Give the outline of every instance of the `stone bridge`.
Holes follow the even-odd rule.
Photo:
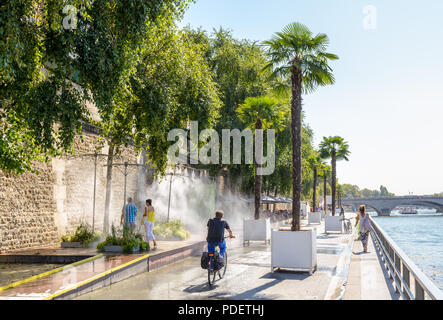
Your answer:
[[[443,212],[443,197],[433,196],[400,196],[396,197],[391,197],[369,198],[342,198],[342,205],[351,205],[356,208],[363,204],[370,208],[374,209],[380,216],[389,216],[391,211],[397,206],[406,205],[416,205],[430,207],[437,209],[437,212]]]

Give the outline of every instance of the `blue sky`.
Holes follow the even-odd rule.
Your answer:
[[[340,135],[349,142],[352,154],[349,162],[338,162],[338,182],[355,184],[377,190],[381,184],[396,194],[430,194],[443,191],[443,39],[443,0],[412,1],[408,0],[272,0],[197,0],[187,11],[181,25],[200,26],[209,31],[220,26],[232,30],[235,37],[261,41],[268,39],[287,24],[296,21],[306,24],[314,33],[326,33],[330,39],[329,51],[338,54],[340,59],[332,64],[336,81],[335,85],[321,88],[314,93],[303,97],[307,123],[314,129],[316,145],[323,136]],[[363,9],[369,5],[376,9],[376,29],[365,28],[364,21],[373,21]]]

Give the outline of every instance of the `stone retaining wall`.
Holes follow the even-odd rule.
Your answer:
[[[53,159],[46,163],[36,163],[35,167],[40,173],[27,173],[20,175],[12,175],[0,171],[0,253],[22,249],[53,245],[59,243],[60,236],[68,232],[72,232],[82,221],[92,224],[94,176],[94,158],[85,156],[81,157],[80,154],[97,152],[107,154],[108,149],[107,145],[98,149],[98,135],[84,132],[82,137],[76,137],[74,149],[77,155]],[[106,180],[106,157],[99,157],[97,165],[96,206],[95,224],[96,230],[101,231],[103,226]],[[114,224],[119,225],[123,199],[124,176],[120,170],[114,167],[113,172],[112,195],[110,219]],[[137,202],[136,195],[139,169],[132,167],[127,179],[127,196],[132,196]],[[114,163],[127,161],[131,163],[140,162],[139,158],[132,147],[122,148],[120,156],[114,157]]]

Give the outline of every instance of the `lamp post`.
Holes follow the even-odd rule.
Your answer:
[[[95,152],[94,153],[88,154],[81,154],[67,157],[68,160],[74,159],[77,157],[94,157],[94,178],[93,197],[93,206],[92,225],[92,232],[94,232],[95,228],[95,219],[96,199],[96,186],[97,166],[97,158],[101,156],[105,157],[108,155]]]

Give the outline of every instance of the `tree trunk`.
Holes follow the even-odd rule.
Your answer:
[[[332,181],[331,185],[332,193],[332,215],[335,216],[335,212],[336,194],[336,151],[334,150],[332,150],[331,162],[332,168]]]
[[[105,207],[103,229],[104,234],[109,234],[109,226],[110,204],[111,200],[112,184],[112,176],[114,149],[114,145],[111,143],[109,143],[109,148],[108,152],[107,165],[106,187]]]
[[[257,221],[260,217],[260,213],[261,193],[261,183],[262,179],[261,175],[257,175],[257,170],[260,166],[257,160],[260,160],[255,158],[254,156],[255,173],[254,190],[255,206],[254,217]],[[256,130],[261,129],[262,129],[262,120],[258,117],[256,123],[255,128]],[[258,153],[262,154],[264,153],[260,152]],[[261,163],[261,158],[260,161]]]
[[[313,169],[313,210],[315,213],[316,209],[316,195],[317,177],[317,169],[315,166]]]
[[[324,195],[324,207],[325,215],[327,215],[327,175],[325,171],[324,174],[324,193],[323,191]]]
[[[291,73],[292,92],[291,109],[291,126],[292,148],[292,178],[293,182],[292,199],[292,224],[291,231],[300,231],[300,211],[301,189],[302,174],[301,169],[301,122],[302,100],[301,94],[302,84],[302,74],[300,69],[295,66],[292,66]]]
[[[276,186],[274,193],[274,197],[277,197],[278,189]],[[273,210],[274,214],[276,211],[276,203],[274,203]]]

